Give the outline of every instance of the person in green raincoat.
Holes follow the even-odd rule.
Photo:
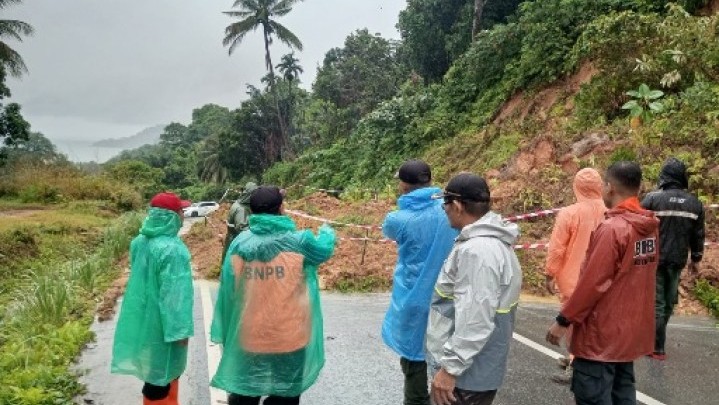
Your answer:
[[[223,345],[222,358],[211,385],[229,392],[228,405],[259,405],[262,396],[267,396],[263,405],[299,404],[301,394],[315,382],[324,364],[323,327],[317,276],[317,267],[333,255],[336,239],[334,231],[327,225],[323,225],[316,236],[309,230],[297,231],[293,220],[283,214],[283,195],[277,187],[263,186],[251,193],[250,204],[253,214],[249,219],[249,229],[237,236],[230,246],[222,270],[219,293],[211,329],[211,341]]]
[[[188,338],[193,336],[193,286],[189,251],[178,235],[182,222],[182,208],[190,205],[172,193],[160,193],[151,200],[149,214],[145,219],[139,234],[132,242],[130,248],[130,261],[131,271],[114,338],[111,373],[135,376],[145,383],[142,392],[145,405],[177,405],[178,391],[178,379],[186,367]]]

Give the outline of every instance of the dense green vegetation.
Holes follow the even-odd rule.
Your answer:
[[[15,217],[5,216],[0,228],[0,336],[0,405],[72,404],[74,397],[83,390],[70,366],[86,343],[93,338],[89,329],[97,300],[119,273],[115,261],[128,250],[130,238],[134,236],[139,226],[141,217],[136,214],[128,214],[116,220],[113,214],[102,209],[103,204],[95,202],[74,202],[40,210]],[[0,208],[24,210],[31,208],[23,204],[2,202]]]
[[[217,199],[230,187],[252,180],[274,183],[302,192],[304,186],[345,189],[347,197],[361,196],[364,189],[392,190],[394,170],[406,158],[421,157],[430,162],[440,183],[462,169],[487,174],[499,198],[497,210],[512,211],[557,206],[572,199],[569,184],[574,169],[587,166],[602,167],[613,160],[632,159],[642,163],[651,188],[664,158],[675,154],[691,167],[691,188],[705,201],[717,202],[719,187],[719,15],[699,16],[708,0],[572,0],[409,0],[398,18],[401,41],[387,39],[359,27],[350,27],[343,46],[327,51],[313,83],[300,83],[301,62],[295,54],[282,55],[276,65],[271,52],[274,39],[301,51],[302,40],[280,22],[299,0],[237,0],[226,16],[233,19],[225,29],[224,44],[231,54],[254,29],[261,30],[267,75],[247,87],[247,98],[238,106],[203,105],[194,110],[190,124],[171,123],[165,127],[159,143],[124,152],[104,165],[76,165],[67,161],[42,134],[32,132],[18,105],[2,103],[10,94],[4,75],[20,75],[27,71],[21,57],[2,40],[21,39],[34,31],[25,23],[0,19],[0,209],[23,212],[0,223],[0,387],[0,404],[65,404],[80,389],[68,365],[90,337],[88,325],[96,296],[116,273],[112,265],[138,227],[138,217],[131,214],[115,219],[121,212],[138,210],[156,192],[170,188],[191,199]],[[716,314],[719,290],[716,280],[699,280],[693,293]],[[531,156],[540,141],[553,148],[547,161],[522,169],[517,162],[525,155]],[[603,148],[574,156],[573,145],[596,134],[608,140]],[[369,290],[385,287],[381,279],[342,280],[340,290]],[[535,255],[522,255],[527,284],[541,283]],[[536,238],[547,236],[547,224],[526,224],[523,233]],[[20,1],[0,0],[0,9]]]

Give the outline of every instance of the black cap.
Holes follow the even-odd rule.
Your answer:
[[[444,192],[433,197],[436,198],[454,198],[465,201],[474,202],[489,202],[491,194],[488,185],[484,179],[476,175],[469,173],[462,173],[452,178],[445,188]]]
[[[421,160],[410,160],[402,164],[396,176],[398,178],[402,181],[411,185],[416,185],[431,183],[431,170],[429,165]]]
[[[283,201],[283,197],[279,188],[275,186],[260,186],[251,193],[250,200],[250,208],[253,214],[278,214]]]

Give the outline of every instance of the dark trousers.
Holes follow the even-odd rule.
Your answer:
[[[228,405],[259,405],[261,397],[254,397],[244,396],[236,394],[229,394],[228,401]],[[265,405],[298,405],[300,402],[300,397],[284,397],[270,396],[265,399],[263,403]]]
[[[497,393],[497,390],[490,391],[478,392],[455,389],[454,394],[456,398],[456,402],[454,402],[454,405],[491,405]]]
[[[636,405],[636,393],[633,363],[609,363],[593,361],[579,358],[575,358],[573,364],[573,374],[571,386],[571,391],[575,394],[576,405]]]
[[[404,405],[430,405],[430,399],[428,390],[427,365],[425,361],[412,361],[401,357],[400,362],[401,368],[405,378],[404,391]]]
[[[156,401],[161,400],[167,398],[170,392],[171,386],[170,384],[163,386],[159,386],[148,383],[144,383],[142,391],[143,397],[147,399],[152,401]]]
[[[675,265],[668,265],[662,264],[657,267],[655,313],[656,328],[655,335],[655,352],[665,353],[666,332],[667,326],[670,318],[673,313],[674,306],[678,303],[678,289],[683,268]]]

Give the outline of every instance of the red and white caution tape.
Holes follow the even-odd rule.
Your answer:
[[[395,244],[397,243],[393,240],[389,239],[376,239],[366,238],[352,237],[346,238],[348,237],[341,237],[343,238],[339,238],[339,240],[344,241],[367,242],[377,243],[384,244]]]
[[[529,243],[517,245],[513,246],[515,250],[543,250],[548,249],[550,243],[546,242],[540,242],[538,243]]]
[[[530,213],[516,215],[504,218],[507,221],[511,222],[515,222],[523,220],[546,217],[554,215],[563,209],[561,208],[554,208],[552,209],[542,210]]]
[[[379,226],[373,225],[361,225],[348,223],[344,223],[320,217],[314,216],[304,213],[300,211],[292,210],[285,210],[285,212],[291,215],[320,222],[334,225],[338,226],[351,227],[360,229],[371,230],[379,230],[383,229]]]
[[[385,244],[396,244],[396,242],[390,239],[374,239],[370,238],[350,237],[343,237],[338,239],[342,241],[365,242]],[[545,242],[540,242],[538,243],[530,243],[514,245],[514,249],[519,250],[543,250],[548,248],[549,243]]]

